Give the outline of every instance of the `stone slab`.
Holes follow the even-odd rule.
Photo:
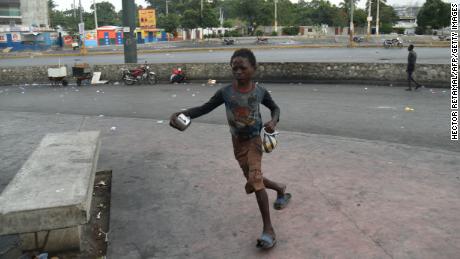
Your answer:
[[[38,248],[43,249],[43,251],[51,252],[66,251],[75,249],[76,250],[80,250],[80,244],[82,228],[80,225],[75,227],[67,228],[48,231],[41,231],[37,233],[32,233],[20,234],[20,247],[23,251],[34,250]]]
[[[71,132],[51,134],[46,135],[38,146],[0,196],[0,235],[35,232],[45,230],[65,228],[85,224],[89,219],[92,191],[100,145],[100,133],[96,130],[86,132]]]

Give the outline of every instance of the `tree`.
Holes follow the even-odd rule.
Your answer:
[[[109,2],[104,1],[96,4],[97,8],[97,16],[98,24],[99,26],[116,25],[121,25],[121,20],[116,11],[115,12],[115,7]],[[93,11],[92,14],[94,18],[94,7],[93,3],[89,8]],[[93,20],[92,24],[94,24]],[[94,25],[93,26],[92,28],[94,28]]]
[[[419,28],[420,26],[419,32],[425,32],[426,28],[438,29],[443,28],[449,26],[450,22],[450,5],[439,0],[427,0],[420,10],[417,16],[417,21]]]
[[[183,14],[181,21],[181,24],[183,28],[188,29],[193,29],[199,27],[200,21],[200,14],[198,11],[192,10],[186,10]]]
[[[158,18],[158,27],[165,29],[166,32],[171,33],[175,33],[180,24],[180,18],[178,15],[174,14],[173,14],[166,15],[160,15]]]

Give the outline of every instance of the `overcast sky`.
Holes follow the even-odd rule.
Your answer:
[[[386,0],[391,5],[414,5],[421,6],[426,0]],[[71,5],[75,2],[78,6],[79,0],[55,0],[55,2],[58,6],[57,9],[62,10],[71,9]],[[96,2],[100,2],[105,1],[111,2],[115,7],[117,11],[121,9],[122,4],[122,0],[96,0]],[[88,11],[90,6],[94,0],[81,0],[84,9]],[[146,6],[146,2],[143,0],[135,0],[136,4]],[[360,0],[357,6],[364,7],[367,0]],[[332,3],[337,5],[344,0],[328,0]],[[444,0],[444,2],[453,2],[457,0]],[[297,0],[290,0],[293,2],[297,2]],[[373,0],[374,3],[377,0]]]

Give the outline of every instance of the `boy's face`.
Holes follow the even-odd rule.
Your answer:
[[[240,83],[244,83],[249,82],[252,78],[255,72],[255,69],[248,60],[247,58],[239,57],[235,57],[232,61],[231,65],[234,78]]]

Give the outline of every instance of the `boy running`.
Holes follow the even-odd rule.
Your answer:
[[[222,104],[225,104],[228,123],[230,127],[235,158],[238,162],[247,180],[245,188],[247,194],[255,193],[260,212],[261,212],[263,223],[263,232],[261,236],[257,241],[257,247],[262,248],[272,248],[276,243],[276,236],[270,218],[268,196],[265,188],[271,189],[277,191],[277,199],[274,204],[274,208],[279,210],[284,208],[290,200],[291,194],[285,193],[286,185],[274,182],[264,177],[261,170],[262,153],[262,143],[260,135],[262,128],[262,120],[260,112],[259,105],[262,104],[271,110],[271,120],[265,123],[263,126],[267,132],[274,132],[280,116],[280,110],[267,90],[254,83],[252,79],[257,68],[256,59],[252,51],[248,49],[238,49],[232,56],[230,62],[234,79],[232,84],[219,89],[209,101],[201,106],[189,109],[181,113],[193,119],[199,117],[210,112]],[[175,128],[178,128],[174,120],[180,112],[171,115],[170,125]]]

